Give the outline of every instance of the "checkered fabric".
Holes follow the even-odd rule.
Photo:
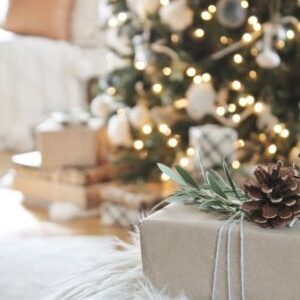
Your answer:
[[[205,125],[203,126],[193,127],[190,132],[190,143],[192,147],[199,150],[202,156],[203,164],[204,169],[217,168],[222,167],[222,162],[224,157],[232,159],[235,152],[235,143],[237,139],[237,134],[235,130],[231,128],[223,127],[215,125]],[[199,161],[195,161],[195,168],[199,165]],[[197,160],[197,157],[194,158]]]
[[[127,206],[118,203],[108,202],[104,202],[100,207],[100,220],[101,224],[108,225],[118,225],[124,227],[130,227],[134,224],[136,224],[140,217],[141,213],[141,211],[136,208],[131,208]]]

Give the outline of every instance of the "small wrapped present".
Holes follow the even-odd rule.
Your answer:
[[[82,118],[84,117],[67,117],[63,114],[56,114],[51,117],[37,126],[36,131],[37,143],[38,149],[41,153],[42,157],[42,166],[45,168],[54,168],[66,166],[74,166],[78,167],[83,166],[95,166],[99,161],[101,162],[105,161],[107,157],[108,147],[106,136],[106,132],[103,126],[99,120],[91,119],[88,117]]]
[[[110,182],[97,185],[94,189],[98,189],[98,193],[103,201],[100,207],[101,224],[110,225],[120,225],[125,227],[129,227],[138,221],[142,213],[150,209],[162,199],[166,194],[162,183],[150,183],[126,184],[118,182]]]
[[[205,161],[203,161],[203,167],[206,169],[210,168],[214,168],[222,166],[223,157],[227,157],[230,161],[232,159],[235,152],[235,144],[238,138],[237,133],[234,129],[227,127],[210,124],[205,125],[193,127],[190,128],[189,135],[190,146],[197,150],[201,150],[200,151],[203,157],[205,157]],[[198,162],[195,162],[195,166],[199,166]]]
[[[228,243],[228,235],[221,235],[218,262],[216,262],[216,243],[220,227],[224,222],[224,216],[213,213],[200,212],[195,206],[179,204],[171,204],[141,222],[141,244],[144,273],[157,289],[166,291],[173,295],[184,293],[191,300],[206,300],[211,299],[228,300],[228,273],[230,277],[231,299],[264,300],[286,299],[291,300],[298,300],[300,295],[300,287],[299,283],[300,271],[299,255],[300,247],[300,224],[296,224],[293,228],[273,229],[265,229],[244,220],[244,228],[243,245],[241,246],[240,227],[233,222],[231,237],[231,247],[229,252],[227,251]],[[213,273],[217,263],[214,297],[211,298]],[[241,247],[244,249],[243,265],[241,270]],[[228,272],[228,256],[232,265]],[[241,293],[241,282],[243,282],[244,297]],[[242,271],[245,277],[240,277]]]

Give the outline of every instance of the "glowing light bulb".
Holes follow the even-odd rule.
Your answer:
[[[231,102],[228,106],[228,111],[232,113],[236,111],[236,105],[232,103]]]
[[[197,75],[193,78],[193,82],[196,84],[201,84],[202,80],[202,76],[201,75]]]
[[[268,146],[268,152],[271,154],[275,154],[277,151],[277,146],[274,144],[272,144]]]
[[[116,88],[111,86],[109,87],[108,87],[106,91],[109,96],[114,96],[116,93]]]
[[[216,10],[217,10],[215,5],[209,5],[208,7],[208,11],[212,14],[216,12]]]
[[[182,157],[179,162],[180,166],[183,167],[187,167],[189,164],[189,159],[186,157]]]
[[[237,64],[241,64],[243,61],[243,57],[239,54],[235,54],[233,57],[233,61]]]
[[[113,28],[118,26],[118,19],[114,17],[113,17],[109,19],[108,24],[109,27]]]
[[[173,33],[171,36],[171,41],[174,43],[178,43],[180,39],[178,35],[178,34]]]
[[[169,147],[172,147],[173,148],[177,146],[178,144],[178,140],[175,138],[170,138],[167,143]]]
[[[232,117],[232,121],[237,124],[238,123],[241,121],[241,118],[239,114],[234,114]]]
[[[263,112],[264,106],[264,104],[260,102],[257,102],[254,106],[254,110],[256,113],[260,113]]]
[[[169,176],[164,173],[162,174],[161,175],[161,180],[163,181],[167,181],[171,178]]]
[[[118,15],[118,19],[122,22],[126,21],[128,17],[126,12],[120,12]]]
[[[245,9],[249,7],[249,5],[248,1],[244,0],[242,0],[241,3],[241,7]]]
[[[246,98],[248,106],[249,105],[253,105],[255,101],[255,99],[252,95],[248,95]]]
[[[157,94],[161,93],[163,88],[161,84],[159,83],[155,83],[152,87],[153,92]]]
[[[259,31],[263,28],[262,27],[260,23],[256,23],[252,25],[254,26],[253,27],[254,31],[258,32]]]
[[[249,73],[249,77],[254,80],[257,79],[257,72],[253,70],[252,69]]]
[[[284,129],[280,132],[280,136],[283,138],[287,138],[288,137],[290,133],[288,129]]]
[[[216,108],[216,113],[220,116],[224,116],[226,112],[225,108],[221,106],[220,106]]]
[[[197,72],[195,68],[193,67],[189,67],[186,71],[186,75],[190,77],[191,77],[195,76]]]
[[[164,67],[162,71],[165,76],[170,76],[172,73],[172,69],[169,67]]]
[[[234,80],[231,84],[232,89],[237,91],[241,89],[242,85],[240,81],[236,80]]]
[[[146,63],[142,61],[136,61],[134,65],[136,69],[141,71],[145,69],[146,67]]]
[[[273,128],[274,132],[278,134],[282,131],[282,125],[280,124],[276,124]]]
[[[190,146],[187,150],[187,155],[190,156],[190,157],[195,155],[195,149],[191,147]]]
[[[286,35],[288,39],[294,39],[295,35],[295,32],[293,30],[289,29],[288,31],[287,29]]]
[[[163,123],[159,125],[159,131],[163,134],[167,136],[169,136],[171,134],[171,130],[167,124]]]
[[[239,169],[241,165],[239,161],[236,160],[232,162],[232,168],[235,169]]]
[[[244,97],[240,97],[238,101],[238,102],[241,107],[245,107],[247,104],[247,99]]]
[[[164,6],[168,5],[170,1],[168,0],[160,0],[160,4],[163,6]]]
[[[201,14],[201,18],[205,21],[208,21],[212,19],[212,17],[211,13],[207,11],[203,11]]]
[[[245,145],[245,141],[241,139],[239,139],[236,144],[237,148],[243,148]]]
[[[134,141],[134,148],[138,150],[139,150],[143,149],[144,145],[143,141],[139,140],[135,140],[137,141]]]
[[[197,38],[202,38],[203,37],[205,33],[203,29],[199,28],[198,28],[194,30],[193,35]]]
[[[242,40],[246,43],[248,43],[252,41],[252,35],[249,33],[245,33],[244,35],[243,33]]]
[[[145,125],[144,125],[142,129],[143,133],[147,135],[151,134],[152,130],[152,126],[148,124],[147,124]]]
[[[253,25],[257,23],[258,22],[258,18],[257,17],[252,15],[252,17],[251,15],[248,19],[248,23],[251,25]]]
[[[211,75],[208,73],[204,73],[202,76],[202,80],[205,82],[209,82],[211,79]]]
[[[228,44],[229,40],[226,36],[221,36],[220,38],[220,42],[223,44]]]

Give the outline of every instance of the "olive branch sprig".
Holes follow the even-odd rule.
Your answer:
[[[192,175],[179,166],[175,166],[175,170],[173,170],[167,166],[162,164],[158,164],[159,169],[171,179],[180,185],[181,189],[176,192],[165,200],[167,203],[180,203],[197,205],[200,210],[207,212],[218,212],[229,216],[235,214],[241,210],[242,203],[247,199],[245,192],[238,187],[233,178],[229,169],[227,160],[223,159],[223,168],[225,176],[222,176],[213,170],[208,170],[205,172],[202,165],[201,158],[200,161],[200,167],[203,174],[204,182],[199,185]]]

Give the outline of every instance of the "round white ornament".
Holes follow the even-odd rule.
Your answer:
[[[270,69],[275,68],[279,66],[281,62],[280,56],[271,48],[266,47],[261,53],[260,52],[256,58],[256,61],[259,66],[263,68]]]
[[[107,134],[110,141],[113,146],[120,147],[126,147],[130,148],[131,147],[133,142],[130,130],[130,126],[129,123],[128,118],[125,111],[123,110],[121,111],[120,111],[115,115],[110,118],[107,127]]]
[[[152,123],[151,122],[150,112],[148,109],[144,104],[140,104],[140,103],[131,109],[129,115],[130,121],[133,127],[139,130],[141,130],[142,129],[144,125]]]
[[[241,1],[239,0],[219,0],[217,4],[217,17],[220,24],[226,27],[231,28],[237,28],[239,27],[245,22],[246,18],[246,11],[241,5]]]
[[[187,0],[176,0],[169,3],[169,4],[162,7],[159,12],[160,17],[163,23],[167,24],[173,31],[177,31],[179,32],[184,30],[188,27],[193,23],[193,18],[194,14],[192,10],[187,6],[186,1]]]
[[[187,101],[188,99],[188,104],[186,109],[188,114],[192,119],[197,120],[201,119],[206,115],[212,112],[215,106],[214,102],[216,98],[216,93],[212,84],[209,82],[207,83],[202,83],[198,84],[192,83],[188,89],[186,95]]]

